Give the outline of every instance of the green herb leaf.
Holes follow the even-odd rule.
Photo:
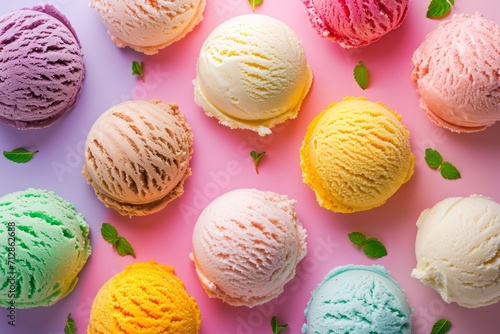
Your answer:
[[[287,327],[288,327],[288,324],[279,325],[277,317],[273,316],[271,319],[271,325],[273,333],[273,334],[277,334],[282,330]]]
[[[442,162],[443,161],[442,157],[439,152],[428,147],[425,151],[425,161],[427,162],[428,166],[434,169],[437,169]]]
[[[258,5],[262,4],[263,0],[248,0],[249,2],[252,6],[252,11],[256,10],[255,9],[255,6]]]
[[[40,152],[37,150],[32,152],[27,150],[23,148],[17,148],[11,151],[3,151],[3,153],[4,157],[11,161],[18,163],[25,163],[30,161],[37,152]]]
[[[385,247],[378,239],[374,238],[368,238],[363,246],[363,250],[366,255],[372,258],[376,258],[377,259],[383,257],[387,255],[387,251]]]
[[[452,180],[461,178],[460,172],[459,172],[455,166],[448,162],[444,162],[441,164],[440,171],[441,175],[446,179]]]
[[[451,322],[446,319],[439,319],[433,326],[431,332],[431,334],[444,334],[448,332],[450,330],[451,326]]]
[[[349,233],[348,236],[350,240],[354,245],[359,246],[363,246],[366,240],[366,236],[363,234],[359,232],[351,232],[353,233]]]
[[[130,255],[134,257],[135,258],[136,256],[134,251],[131,245],[125,238],[121,237],[119,237],[117,241],[116,241],[114,245],[118,253],[122,256]]]
[[[426,15],[427,18],[439,18],[449,13],[451,9],[451,6],[454,5],[454,0],[431,0],[431,1],[428,7]]]
[[[68,315],[66,324],[64,329],[64,333],[67,334],[75,334],[76,332],[76,326],[75,322],[71,317],[71,313],[68,314]]]
[[[354,71],[354,76],[355,80],[358,84],[363,90],[367,88],[368,84],[368,71],[363,62],[361,61],[355,66]]]
[[[144,71],[143,73],[144,63],[141,61],[140,63],[136,61],[133,61],[132,64],[132,75],[137,76],[139,76],[142,80],[144,83]]]
[[[250,154],[254,162],[255,170],[257,174],[259,174],[258,167],[258,166],[260,159],[267,153],[264,151],[259,153],[255,151],[251,151]]]
[[[101,233],[105,241],[111,244],[121,256],[131,255],[135,258],[136,256],[132,246],[126,239],[118,235],[118,233],[115,227],[108,223],[103,223],[101,229]]]
[[[425,151],[425,159],[430,168],[438,169],[443,177],[443,178],[451,180],[461,178],[460,172],[458,171],[456,167],[449,162],[443,160],[440,154],[435,150],[428,148]]]
[[[387,255],[387,251],[384,245],[376,238],[367,238],[363,233],[357,232],[353,232],[348,234],[349,240],[355,245],[363,248],[364,253],[368,256],[372,258],[380,258]]]
[[[103,223],[101,229],[101,234],[104,240],[113,245],[118,239],[119,237],[118,233],[115,227],[108,223]]]

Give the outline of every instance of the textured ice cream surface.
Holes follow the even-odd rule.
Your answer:
[[[158,264],[153,261],[148,262],[139,262],[129,265],[125,269],[108,280],[98,291],[91,308],[89,325],[87,329],[87,334],[151,334],[164,333],[195,334],[199,333],[201,320],[200,311],[196,302],[187,292],[182,281],[175,275],[172,267]]]
[[[89,227],[81,213],[77,213],[74,206],[52,192],[45,190],[30,188],[24,191],[10,193],[0,198],[0,241],[2,246],[0,250],[0,278],[2,283],[0,287],[0,307],[8,307],[11,300],[15,300],[15,308],[27,308],[52,305],[70,293],[78,282],[78,275],[85,264],[91,252],[89,237]],[[10,286],[15,281],[15,287]],[[15,299],[10,295],[15,293]]]
[[[303,180],[315,193],[320,206],[333,211],[346,213],[366,210],[382,205],[412,176],[416,157],[410,151],[409,132],[401,121],[401,116],[381,103],[368,101],[364,98],[346,97],[342,101],[331,104],[311,122],[307,129],[300,151],[302,174]]]
[[[409,0],[301,0],[306,7],[306,11],[311,25],[318,33],[321,37],[326,37],[338,43],[342,48],[354,48],[368,45],[376,41],[389,32],[399,27],[403,22],[408,12]]]
[[[441,22],[437,29],[429,33],[414,53],[412,59],[413,66],[412,79],[417,85],[417,91],[420,96],[420,105],[430,119],[436,124],[455,132],[475,132],[483,130],[500,119],[500,26],[493,22],[485,19],[481,14],[477,13],[473,15],[468,14],[454,15],[452,19]]]
[[[437,291],[446,303],[455,302],[463,307],[474,308],[494,304],[500,301],[500,205],[491,199],[480,195],[473,195],[469,197],[450,197],[439,202],[431,208],[424,210],[417,221],[418,230],[415,245],[417,264],[411,275]]]
[[[86,141],[85,152],[85,162],[82,172],[88,183],[92,185],[99,200],[122,215],[137,216],[146,215],[159,211],[184,192],[184,182],[191,173],[189,163],[193,153],[193,134],[183,115],[175,103],[168,104],[159,100],[143,101],[125,101],[112,107],[97,119],[90,130]]]
[[[111,38],[118,47],[129,47],[148,55],[155,54],[160,50],[186,36],[196,25],[202,21],[206,0],[91,0],[89,6],[97,11],[106,27]]]
[[[197,75],[194,84],[195,101],[204,110],[207,115],[218,119],[220,123],[231,128],[249,129],[263,135],[269,134],[275,125],[296,117],[301,105],[309,90],[312,82],[312,72],[306,61],[306,57],[302,44],[292,29],[284,23],[274,18],[264,15],[252,14],[233,17],[215,28],[205,41],[200,51],[197,64]]]
[[[295,202],[286,196],[267,191],[262,191],[255,189],[239,189],[228,192],[212,201],[203,211],[196,222],[193,233],[193,250],[191,257],[194,262],[199,279],[208,296],[219,298],[231,305],[238,306],[242,305],[250,307],[264,303],[278,296],[283,290],[285,284],[295,276],[296,265],[307,254],[306,241],[306,233],[299,221],[295,209]]]
[[[7,14],[0,18],[0,65],[2,69],[0,73],[0,122],[22,129],[39,128],[45,127],[50,125],[72,109],[76,102],[82,87],[85,69],[80,45],[74,30],[65,16],[51,5],[35,7],[31,9],[22,9]]]
[[[411,317],[412,311],[400,286],[390,276],[389,272],[383,266],[375,265],[371,266],[353,265],[347,265],[335,268],[327,274],[324,279],[313,292],[304,313],[307,321],[302,328],[302,333],[314,334],[319,333],[340,333],[363,334],[369,333],[390,334],[412,334]]]

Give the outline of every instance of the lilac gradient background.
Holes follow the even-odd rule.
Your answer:
[[[290,25],[302,40],[314,75],[313,85],[297,119],[276,128],[272,136],[262,137],[247,131],[231,130],[206,117],[194,103],[192,81],[195,77],[197,55],[206,36],[220,23],[236,15],[252,13],[247,0],[208,0],[203,22],[183,40],[170,46],[153,56],[144,56],[129,49],[118,49],[113,45],[96,13],[87,7],[87,0],[49,0],[71,20],[82,43],[87,73],[82,93],[75,109],[48,129],[21,131],[0,124],[0,150],[9,150],[19,146],[41,150],[30,163],[21,166],[0,158],[0,195],[30,187],[46,188],[55,191],[83,212],[91,226],[93,253],[74,292],[52,307],[17,311],[17,326],[12,329],[4,315],[0,318],[0,333],[63,333],[66,316],[70,311],[77,321],[78,333],[85,333],[91,303],[99,287],[128,263],[153,259],[160,263],[172,265],[202,309],[202,334],[271,333],[269,321],[273,314],[290,327],[281,333],[299,333],[304,320],[303,311],[311,292],[331,268],[348,263],[385,265],[405,290],[410,304],[414,310],[414,333],[429,333],[435,320],[446,316],[453,324],[452,334],[498,334],[500,304],[478,309],[468,309],[444,303],[436,292],[409,276],[416,263],[414,255],[415,223],[422,210],[449,196],[467,196],[474,193],[485,194],[500,203],[499,176],[500,158],[497,146],[500,141],[500,124],[476,134],[455,134],[437,127],[429,121],[419,106],[415,86],[410,79],[412,54],[427,33],[441,21],[424,18],[428,1],[411,1],[408,16],[402,26],[374,44],[361,49],[345,50],[318,35],[308,24],[303,5],[297,0],[266,0],[254,12],[273,16]],[[192,229],[199,213],[208,202],[227,191],[242,187],[254,187],[286,194],[297,200],[297,212],[308,233],[308,256],[299,264],[297,275],[285,288],[285,293],[273,301],[254,308],[232,307],[216,299],[209,299],[200,285],[189,257]],[[95,119],[114,103],[131,99],[161,98],[167,102],[176,101],[192,126],[195,138],[195,153],[192,162],[193,175],[186,181],[186,193],[159,213],[146,217],[129,219],[104,208],[80,174],[85,136]],[[311,190],[302,183],[298,152],[307,124],[331,102],[338,101],[347,95],[362,95],[373,101],[380,101],[400,113],[411,134],[412,149],[417,158],[414,176],[383,206],[364,212],[349,214],[335,214],[319,207]],[[455,181],[445,180],[424,164],[423,155],[426,147],[434,147],[459,168],[463,178]],[[358,231],[379,238],[387,247],[389,255],[379,260],[368,259],[347,240],[347,233]],[[111,222],[135,247],[137,258],[119,256],[101,239],[99,229],[103,221]],[[452,13],[481,13],[500,25],[500,13],[493,1],[480,0],[472,2],[457,1]],[[359,60],[363,60],[371,75],[369,88],[363,92],[352,79],[352,70]],[[142,83],[130,75],[130,62],[142,59],[146,65],[146,82]],[[1,2],[0,14],[19,8],[45,2],[27,1]],[[256,175],[249,154],[250,150],[267,151],[267,156],[261,160],[260,174]]]

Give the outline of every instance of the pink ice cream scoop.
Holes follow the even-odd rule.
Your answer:
[[[311,24],[321,36],[326,37],[338,43],[342,48],[353,48],[365,46],[378,40],[387,33],[399,27],[407,15],[409,0],[300,0],[305,4],[307,13]]]
[[[441,22],[435,30],[429,33],[414,53],[412,58],[413,66],[413,72],[411,78],[417,85],[417,91],[420,96],[420,105],[434,123],[455,132],[475,132],[480,131],[500,120],[500,26],[493,22],[485,19],[481,14],[477,13],[473,15],[456,15],[450,20]]]
[[[191,257],[195,264],[197,274],[203,287],[209,296],[219,298],[231,305],[252,307],[266,302],[278,296],[284,290],[284,285],[294,277],[296,266],[307,253],[306,240],[306,231],[299,222],[295,209],[295,201],[273,192],[254,189],[237,189],[224,194],[212,201],[203,211],[197,221],[193,231],[193,250]]]
[[[12,12],[0,18],[0,122],[22,129],[46,127],[54,122],[71,109],[75,104],[81,89],[84,76],[84,65],[81,47],[75,32],[66,17],[53,6],[46,5]]]

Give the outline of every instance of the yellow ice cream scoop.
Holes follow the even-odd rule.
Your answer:
[[[375,103],[361,97],[345,97],[342,101],[331,104],[310,123],[300,150],[301,165],[303,181],[314,190],[319,204],[328,210],[347,213],[366,210],[382,205],[412,176],[416,157],[411,152],[408,129],[401,123],[401,116],[379,102]]]
[[[96,296],[91,309],[89,325],[87,330],[87,334],[122,334],[126,333],[143,334],[175,333],[192,334],[199,333],[201,320],[199,308],[195,300],[187,293],[181,280],[175,275],[172,267],[158,264],[153,261],[148,262],[140,262],[127,266],[125,270],[112,277],[101,287]]]

